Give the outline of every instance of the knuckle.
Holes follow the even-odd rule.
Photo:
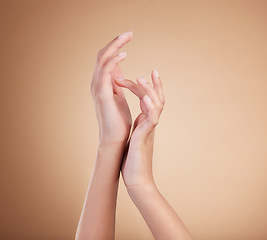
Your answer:
[[[93,99],[95,99],[95,95],[93,91],[91,91],[91,95]]]
[[[162,111],[164,107],[164,105],[161,101],[158,106],[159,110]]]
[[[103,52],[102,54],[102,50],[100,50],[97,55],[97,61],[100,62],[102,58]]]
[[[155,112],[155,111],[157,108],[153,102],[151,102],[150,107],[151,111],[154,112]]]
[[[95,85],[92,79],[90,86],[90,91],[92,94],[93,95],[94,95]]]
[[[91,96],[94,101],[95,101],[96,97],[96,93],[93,91],[89,92],[91,93]]]
[[[100,50],[97,55],[97,63],[101,65],[104,60],[104,51],[102,50]]]

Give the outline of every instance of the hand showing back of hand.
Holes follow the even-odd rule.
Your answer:
[[[123,78],[123,73],[118,63],[126,59],[127,55],[126,52],[118,53],[121,47],[122,47],[131,40],[133,36],[132,31],[124,34],[119,38],[117,37],[101,50],[99,51],[93,77],[91,83],[91,91],[95,106],[96,113],[99,124],[100,141],[107,141],[118,142],[118,143],[127,141],[129,135],[132,122],[130,111],[122,89],[114,83],[114,77]]]

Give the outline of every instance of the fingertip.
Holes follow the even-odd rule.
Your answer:
[[[131,31],[127,31],[129,32],[126,32],[117,37],[118,41],[122,43],[121,44],[120,48],[130,41],[131,41],[131,40],[133,37],[133,32]]]
[[[154,87],[155,89],[158,85],[158,87],[162,85],[160,76],[157,70],[155,69],[153,70],[151,75]]]
[[[158,78],[160,77],[158,72],[155,68],[153,71],[154,76]]]
[[[122,39],[126,37],[127,35],[127,37],[131,36],[129,37],[133,36],[133,32],[131,31],[127,31],[129,32],[125,32],[117,37],[118,39]]]
[[[113,79],[120,81],[126,80],[123,78],[116,77]]]
[[[137,78],[137,81],[139,84],[141,84],[139,83],[144,84],[148,82],[143,78],[140,76]]]
[[[120,86],[124,80],[124,78],[115,77],[114,80],[115,83]]]
[[[160,81],[160,77],[159,74],[155,68],[152,72],[151,76],[154,83],[155,82],[156,83]]]
[[[128,38],[129,39],[130,38],[131,40],[133,36],[133,32],[132,31],[128,31],[127,33],[126,31],[126,35]]]
[[[122,52],[118,54],[118,56],[123,57],[125,56],[126,58],[127,54],[126,52]]]
[[[122,37],[117,39],[119,39],[119,40],[123,39],[121,43],[120,44],[119,48],[121,48],[126,45],[126,44],[132,40],[133,36],[133,35],[132,31],[128,31],[130,32],[127,32],[121,35]]]

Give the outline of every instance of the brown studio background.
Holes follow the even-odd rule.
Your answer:
[[[267,1],[167,1],[163,0],[107,1],[4,1],[0,1],[1,37],[1,119],[1,172],[0,239],[74,239],[75,232],[96,154],[98,136],[97,123],[89,90],[90,83],[97,51],[117,35],[129,30],[134,31],[134,40],[124,49],[128,54],[127,60],[122,64],[126,77],[135,80],[139,74],[149,80],[152,69],[157,69],[162,77],[166,98],[166,106],[157,129],[154,163],[155,176],[159,189],[179,214],[197,240],[267,240],[267,86]],[[118,198],[116,232],[117,240],[153,239],[141,216],[129,198],[121,181]],[[138,102],[131,94],[126,93],[135,117],[138,112]]]

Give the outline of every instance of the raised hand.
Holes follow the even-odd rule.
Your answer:
[[[97,61],[91,85],[91,92],[94,100],[96,113],[99,124],[99,145],[96,159],[76,234],[76,240],[99,239],[113,240],[115,236],[115,215],[120,169],[129,194],[131,198],[143,216],[156,240],[157,239],[175,239],[192,240],[191,236],[178,216],[158,190],[153,179],[152,168],[153,146],[155,128],[158,123],[165,101],[161,81],[158,73],[154,70],[151,75],[153,86],[140,77],[137,80],[137,84],[132,81],[124,79],[123,74],[118,64],[126,58],[126,53],[118,53],[121,47],[131,40],[133,36],[130,31],[116,38],[112,41],[98,53]],[[127,88],[135,94],[140,100],[140,104],[141,112],[135,121],[132,133],[127,145],[126,145],[129,135],[132,121],[130,111],[121,87]]]
[[[140,77],[136,80],[138,84],[126,79],[115,79],[117,85],[128,89],[136,95],[140,100],[140,104],[141,112],[138,116],[135,121],[133,130],[129,144],[129,148],[125,156],[122,166],[122,176],[127,187],[140,184],[154,184],[152,169],[153,145],[154,135],[154,131],[157,124],[165,102],[161,81],[158,73],[154,70],[151,75],[153,83],[152,87],[147,81]]]
[[[124,77],[118,63],[126,59],[126,54],[117,54],[121,47],[131,40],[133,36],[130,31],[116,38],[99,52],[91,85],[91,91],[95,105],[95,109],[99,125],[100,140],[95,163],[88,188],[76,234],[76,240],[97,240],[102,239],[109,240],[113,240],[115,235],[115,215],[118,187],[120,172],[121,162],[131,127],[131,117],[129,109],[122,90],[114,82],[114,77]]]
[[[114,82],[114,78],[123,78],[123,74],[121,69],[118,64],[125,59],[127,55],[125,52],[121,53],[118,53],[121,48],[132,39],[133,36],[132,31],[121,35],[113,40],[98,53],[97,60],[91,84],[91,91],[94,101],[96,114],[99,124],[99,133],[100,141],[117,143],[126,142],[128,138],[132,122],[130,111],[122,90]]]
[[[140,100],[140,106],[142,111],[135,121],[134,127],[128,147],[128,152],[125,153],[121,170],[126,187],[131,198],[139,210],[149,227],[155,239],[160,240],[166,239],[171,240],[192,240],[192,237],[179,217],[174,210],[160,193],[157,188],[153,178],[152,168],[153,146],[155,127],[157,124],[165,102],[163,92],[161,81],[157,72],[154,70],[151,75],[153,83],[153,86],[143,79],[139,77],[137,80],[138,85],[129,80],[116,79],[116,83],[122,87],[127,88],[135,94]]]

